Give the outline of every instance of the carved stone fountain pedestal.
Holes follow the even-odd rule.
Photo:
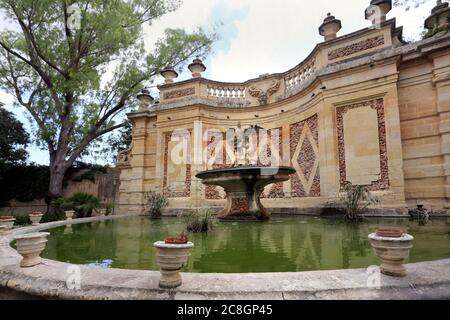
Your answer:
[[[218,215],[218,219],[222,221],[264,221],[270,219],[270,214],[262,204],[260,198],[261,194],[266,186],[275,183],[288,181],[291,174],[295,174],[295,169],[288,167],[257,167],[250,166],[246,167],[238,167],[227,169],[221,169],[202,172],[196,175],[197,178],[201,179],[203,184],[210,185],[220,186],[224,188],[226,193],[227,203],[225,207]]]

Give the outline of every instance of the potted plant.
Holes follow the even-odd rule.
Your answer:
[[[20,235],[13,237],[16,241],[16,247],[18,252],[23,258],[20,265],[22,268],[35,266],[41,263],[42,259],[40,256],[41,252],[44,250],[47,242],[47,237],[51,233],[43,232],[41,233],[33,233]]]
[[[160,267],[161,277],[158,285],[162,288],[170,289],[178,287],[182,284],[180,272],[181,268],[186,265],[192,249],[195,245],[193,243],[188,241],[187,235],[183,232],[178,238],[167,238],[163,241],[157,242],[153,244],[157,251],[157,260]]]
[[[42,212],[38,211],[34,211],[29,215],[29,219],[31,220],[33,226],[37,226],[39,225],[41,220],[43,216]]]
[[[16,218],[12,216],[0,216],[0,226],[4,226],[6,230],[14,229],[13,228],[14,224],[16,220]]]
[[[406,270],[403,264],[409,256],[412,246],[413,236],[404,233],[398,229],[380,229],[376,232],[369,235],[370,242],[373,248],[375,253],[380,259],[382,263],[380,267],[381,271],[383,274],[395,277],[401,277],[406,276]]]

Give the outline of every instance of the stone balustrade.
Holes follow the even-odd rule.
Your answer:
[[[213,98],[211,99],[217,98],[234,99],[245,100],[246,96],[246,90],[245,86],[236,85],[216,84],[208,84],[207,87],[207,94],[208,98]]]
[[[314,59],[300,65],[295,68],[290,72],[288,72],[284,78],[285,82],[285,90],[288,91],[293,89],[299,86],[311,77],[315,73],[316,69],[315,61]]]

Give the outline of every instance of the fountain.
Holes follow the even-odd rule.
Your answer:
[[[201,172],[195,176],[202,181],[204,185],[219,186],[225,189],[227,202],[224,209],[219,212],[218,219],[222,221],[264,221],[270,219],[270,214],[266,208],[261,203],[260,197],[265,187],[271,184],[290,180],[290,175],[296,172],[294,168],[282,166],[259,166],[258,161],[250,157],[252,155],[251,148],[255,146],[250,143],[250,133],[262,128],[256,126],[252,126],[242,131],[239,123],[237,131],[234,150],[237,155],[236,159],[231,168],[218,169]]]

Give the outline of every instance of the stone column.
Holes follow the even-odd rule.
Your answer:
[[[200,172],[206,169],[203,160],[203,151],[206,146],[207,141],[203,141],[203,133],[204,133],[202,121],[197,119],[194,123],[191,138],[191,154],[192,164],[191,168],[192,172],[191,181],[191,202],[193,206],[198,208],[204,206],[204,197],[203,186],[201,180],[196,178],[195,175]]]
[[[282,141],[282,165],[285,166],[291,167],[292,165],[291,161],[290,140],[290,126],[291,125],[287,124],[282,126],[282,135],[281,133]],[[291,198],[292,196],[292,192],[291,188],[292,188],[291,182],[290,180],[283,183],[284,188],[285,198]]]
[[[147,122],[147,116],[137,117],[133,118],[134,125],[133,136],[133,144],[131,164],[131,169],[129,190],[130,194],[129,201],[129,213],[133,213],[140,214],[144,212],[144,195],[145,191],[144,188],[145,166],[146,144],[147,130],[146,126]]]
[[[439,115],[439,127],[441,138],[441,153],[443,157],[443,165],[445,180],[445,202],[444,206],[447,211],[450,211],[450,68],[448,67],[450,64],[450,55],[447,51],[446,53],[434,56],[433,83],[435,85],[436,91],[437,110]]]

